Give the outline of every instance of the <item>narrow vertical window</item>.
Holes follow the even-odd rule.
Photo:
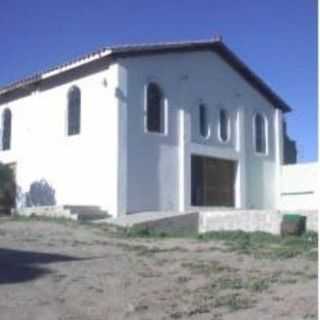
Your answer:
[[[81,92],[79,88],[75,86],[74,86],[69,90],[68,95],[68,135],[75,135],[80,133],[81,111]]]
[[[209,135],[209,126],[208,119],[207,108],[205,104],[200,104],[199,107],[199,125],[200,135],[205,138],[207,138]]]
[[[257,153],[261,153],[265,154],[267,150],[266,137],[266,123],[265,119],[262,114],[257,114],[255,117],[254,121],[255,135],[255,149]]]
[[[2,150],[10,150],[11,146],[11,137],[12,117],[11,112],[9,109],[5,109],[3,113],[2,120],[2,129],[3,127],[2,134]]]
[[[159,133],[164,132],[164,101],[162,93],[160,87],[155,83],[149,83],[147,87],[146,98],[146,118],[147,130],[150,132],[157,132]]]
[[[225,110],[220,110],[219,118],[220,138],[223,142],[225,142],[229,140],[230,136],[230,118],[228,112]]]

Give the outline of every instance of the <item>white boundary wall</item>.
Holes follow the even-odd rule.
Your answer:
[[[317,183],[318,175],[318,171],[319,165],[315,162],[311,163],[307,163],[291,165],[285,165],[282,167],[280,199],[280,210],[314,210],[318,209],[319,200],[316,194]]]
[[[199,232],[202,233],[213,231],[234,231],[239,230],[249,232],[261,231],[276,234],[280,234],[281,224],[282,218],[284,214],[288,214],[289,212],[272,210],[216,210],[218,211],[211,210],[209,211],[204,211],[200,212],[199,227]],[[306,229],[310,231],[318,231],[318,211],[289,211],[290,213],[303,215],[307,217],[306,225]]]

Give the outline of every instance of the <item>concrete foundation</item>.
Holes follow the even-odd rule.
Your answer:
[[[152,232],[179,235],[201,233],[213,231],[232,231],[239,230],[247,232],[251,232],[260,231],[275,234],[280,234],[280,225],[284,214],[299,214],[307,217],[307,230],[318,232],[318,211],[314,210],[304,211],[287,211],[265,210],[241,210],[198,208],[194,211],[181,213],[172,211],[159,211],[145,212],[127,215],[116,218],[107,218],[107,214],[96,207],[75,206],[51,206],[49,207],[37,207],[20,209],[15,213],[24,216],[40,216],[65,218],[75,220],[87,220],[96,223],[106,223],[124,227],[137,227],[146,228]]]
[[[199,232],[202,233],[213,231],[219,231],[226,230],[230,231],[235,230],[239,230],[249,232],[260,231],[275,234],[280,234],[280,227],[283,215],[286,214],[299,214],[307,217],[307,230],[314,231],[318,231],[318,211],[296,211],[284,212],[269,210],[226,210],[224,211],[205,211],[200,214]]]

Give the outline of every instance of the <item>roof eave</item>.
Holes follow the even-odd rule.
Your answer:
[[[285,113],[291,111],[291,108],[259,77],[224,44],[221,37],[218,37],[212,40],[187,42],[166,43],[139,45],[134,45],[118,47],[104,48],[100,49],[67,63],[59,65],[41,73],[38,73],[28,78],[24,79],[2,88],[0,88],[0,96],[22,88],[27,88],[31,85],[66,72],[107,56],[111,59],[113,58],[130,56],[162,53],[176,51],[183,51],[207,49],[215,51],[238,72],[266,98],[276,108],[280,109]]]

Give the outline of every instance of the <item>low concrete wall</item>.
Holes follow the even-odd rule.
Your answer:
[[[54,218],[65,218],[75,220],[77,220],[77,215],[72,214],[70,209],[66,209],[62,206],[42,206],[40,207],[35,207],[21,208],[14,210],[14,214],[28,217],[33,216],[38,216]]]
[[[203,233],[213,231],[232,231],[241,230],[247,232],[261,231],[276,234],[280,234],[281,222],[284,214],[299,214],[307,217],[307,230],[314,231],[318,231],[318,211],[306,211],[303,210],[295,211],[259,210],[240,210],[199,208],[194,212],[187,212],[183,213],[173,212],[162,212],[160,211],[139,213],[117,218],[111,218],[106,220],[107,223],[113,224],[124,227],[137,227],[146,228],[151,231],[159,233],[174,234],[186,234]]]
[[[281,187],[280,210],[314,210],[318,209],[319,203],[317,200],[316,192],[319,167],[318,163],[307,163],[291,165],[286,165],[282,166]]]
[[[145,228],[158,233],[165,233],[169,235],[183,235],[208,232],[213,231],[231,231],[240,230],[248,232],[261,231],[276,234],[280,234],[280,225],[284,214],[299,214],[307,217],[307,230],[314,231],[318,231],[318,211],[312,210],[278,211],[274,210],[207,210],[183,213],[173,212],[156,212],[138,213],[133,215],[116,218],[111,218],[98,221],[95,223],[108,223],[126,227],[132,226]],[[70,210],[62,207],[42,207],[26,208],[17,210],[16,214],[27,216],[36,215],[34,216],[61,217],[76,220],[79,216],[76,214],[72,214]]]
[[[197,234],[199,225],[199,213],[197,212],[177,213],[179,212],[163,212],[160,211],[156,212],[149,212],[139,213],[127,216],[105,220],[109,223],[125,227],[133,227],[139,229],[147,229],[152,232],[159,233],[164,233],[167,235],[184,235]]]
[[[239,230],[248,232],[261,231],[276,234],[280,234],[280,227],[283,215],[289,213],[289,212],[284,212],[269,210],[226,210],[224,211],[204,211],[200,213],[200,217],[199,232],[201,233],[213,231],[232,231]],[[318,211],[289,211],[291,213],[303,215],[307,217],[307,230],[318,231]]]

